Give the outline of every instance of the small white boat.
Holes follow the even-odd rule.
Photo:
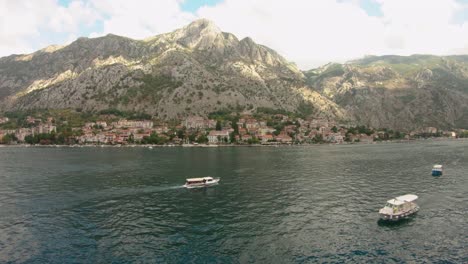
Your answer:
[[[420,209],[418,205],[413,202],[419,197],[410,193],[406,195],[400,196],[393,199],[387,201],[387,204],[383,208],[379,210],[380,218],[384,220],[397,221],[408,217],[416,213]]]
[[[432,171],[432,176],[438,176],[442,175],[443,170],[443,166],[441,165],[434,165]]]
[[[218,184],[218,183],[220,179],[218,178],[207,177],[203,177],[201,178],[192,178],[186,179],[186,182],[184,186],[186,188],[198,188],[207,187]]]

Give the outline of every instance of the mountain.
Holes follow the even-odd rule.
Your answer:
[[[254,111],[258,106],[293,111],[298,111],[336,118],[344,118],[345,115],[336,104],[315,91],[308,88],[303,73],[294,65],[269,48],[255,43],[251,38],[238,39],[232,34],[223,32],[209,20],[201,19],[173,32],[142,40],[135,40],[114,35],[91,39],[81,38],[65,47],[54,46],[26,55],[14,55],[0,59],[0,110],[4,111],[49,108],[78,108],[88,111],[97,111],[110,108],[122,110],[148,113],[166,119],[194,115],[204,115],[222,109],[232,109]]]
[[[448,56],[414,55],[412,56],[372,56],[342,64],[328,64],[319,68],[304,72],[309,85],[317,91],[340,106],[354,122],[378,128],[386,127],[401,130],[410,130],[430,126],[442,128],[468,128],[468,56]]]
[[[223,32],[211,22],[202,18],[176,31],[141,40],[112,35],[96,38],[80,38],[66,46],[51,46],[31,54],[11,56],[0,58],[0,112],[19,110],[42,109],[63,109],[70,108],[96,112],[101,110],[112,109],[150,114],[163,119],[181,118],[192,115],[207,115],[212,112],[226,110],[253,112],[260,107],[279,109],[309,115],[332,118],[344,122],[367,125],[377,128],[387,127],[406,131],[427,126],[443,128],[468,128],[468,56],[448,56],[442,57],[425,55],[403,56],[372,56],[342,64],[328,64],[316,69],[303,72],[272,49],[256,43],[250,38],[239,39],[232,34]]]

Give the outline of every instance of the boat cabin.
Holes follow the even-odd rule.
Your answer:
[[[420,208],[413,202],[419,197],[415,195],[409,194],[407,195],[403,195],[387,201],[386,205],[379,212],[383,217],[385,219],[392,219],[394,216],[396,220],[397,219],[403,216],[407,216],[415,212]]]
[[[411,202],[407,202],[396,199],[392,199],[388,201],[385,207],[390,208],[391,208],[394,214],[399,212],[401,211],[405,211],[410,210],[412,206]]]
[[[432,169],[432,175],[434,176],[438,176],[442,175],[443,167],[442,165],[434,165]]]
[[[205,177],[201,178],[190,178],[186,180],[186,184],[201,184],[213,182],[214,179],[211,177]]]
[[[204,177],[200,178],[192,178],[186,179],[186,183],[185,183],[184,187],[188,188],[192,188],[205,187],[216,185],[219,181],[221,179],[217,178],[207,177]]]

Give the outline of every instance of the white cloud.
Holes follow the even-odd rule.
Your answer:
[[[168,0],[160,0],[156,1],[148,0],[140,0],[136,2],[124,0],[115,0],[111,1],[101,0],[94,0],[92,3],[95,8],[107,18],[104,21],[104,27],[103,32],[94,32],[93,36],[111,33],[139,39],[146,38],[158,34],[168,32],[185,25],[189,23],[196,18],[192,13],[183,12],[180,8],[180,1]]]
[[[61,7],[56,0],[29,1],[25,0],[0,0],[0,55],[30,51],[40,48],[37,43],[51,44],[48,35],[63,34],[62,42],[69,42],[71,37],[81,35],[84,27],[93,25],[97,21],[101,22],[103,29],[87,35],[94,37],[111,33],[139,39],[170,31],[183,26],[196,18],[204,17],[212,20],[224,31],[233,33],[241,38],[250,36],[257,42],[271,47],[304,69],[332,61],[344,61],[368,55],[396,54],[407,55],[416,53],[445,54],[466,52],[468,48],[468,23],[457,23],[455,16],[468,11],[467,7],[454,0],[373,0],[381,6],[382,17],[369,16],[360,6],[360,0],[292,0],[288,1],[276,0],[226,0],[214,6],[204,6],[194,14],[182,11],[181,6],[182,0],[141,0],[137,1],[119,0],[75,0],[66,7]]]
[[[56,32],[79,32],[81,26],[85,25],[90,26],[96,22],[100,17],[97,11],[92,8],[89,3],[78,0],[74,0],[66,7],[58,6],[56,3],[53,7],[53,13],[51,12],[50,17],[47,22],[47,26]]]
[[[461,25],[452,23],[454,16],[463,7],[453,0],[376,0],[381,6],[383,17],[370,16],[359,5],[359,1],[297,0],[293,1],[245,0],[225,0],[224,2],[212,7],[204,7],[198,10],[198,15],[214,20],[223,30],[232,32],[242,37],[248,35],[257,41],[275,49],[303,68],[308,68],[332,61],[343,61],[368,55],[395,54],[407,55],[417,53],[446,54],[452,53],[464,47],[468,44],[467,24]]]
[[[366,54],[378,52],[378,48],[382,46],[382,40],[374,37],[385,29],[378,18],[369,16],[358,6],[352,3],[338,3],[333,1],[323,0],[310,1],[304,0],[288,1],[290,2],[261,0],[254,1],[234,0],[227,0],[222,4],[212,7],[204,7],[198,11],[198,15],[214,20],[224,30],[233,32],[242,37],[249,35],[256,41],[274,48],[291,60],[303,67],[308,67],[334,60],[341,60]]]
[[[85,2],[76,0],[70,3],[68,7],[61,7],[56,0],[27,1],[21,0],[0,0],[0,56],[7,55],[14,53],[24,53],[31,52],[38,48],[35,43],[42,43],[53,44],[47,41],[47,37],[56,34],[75,34],[79,33],[80,27],[84,24],[94,23],[99,17],[97,13],[92,9]]]
[[[392,52],[393,43],[397,38],[401,44],[397,48],[399,53],[405,55],[417,53],[447,54],[468,44],[468,33],[466,25],[454,24],[455,14],[464,8],[454,0],[433,0],[429,1],[419,0],[408,1],[400,0],[379,0],[384,17],[385,31],[384,37],[388,48],[387,52]]]

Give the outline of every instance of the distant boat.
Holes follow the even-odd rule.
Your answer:
[[[218,183],[220,179],[218,178],[207,177],[203,177],[201,178],[192,178],[186,179],[186,182],[184,186],[185,187],[190,189],[191,188],[198,188],[207,187],[218,184]]]
[[[149,146],[148,149],[153,149],[153,147],[151,146]]]
[[[441,165],[434,165],[432,169],[432,176],[438,176],[442,175],[443,170],[443,166]]]
[[[393,199],[387,201],[387,204],[383,208],[379,210],[380,217],[382,220],[397,221],[408,217],[414,214],[419,211],[419,207],[414,201],[419,197],[410,193],[406,195],[400,196]]]

